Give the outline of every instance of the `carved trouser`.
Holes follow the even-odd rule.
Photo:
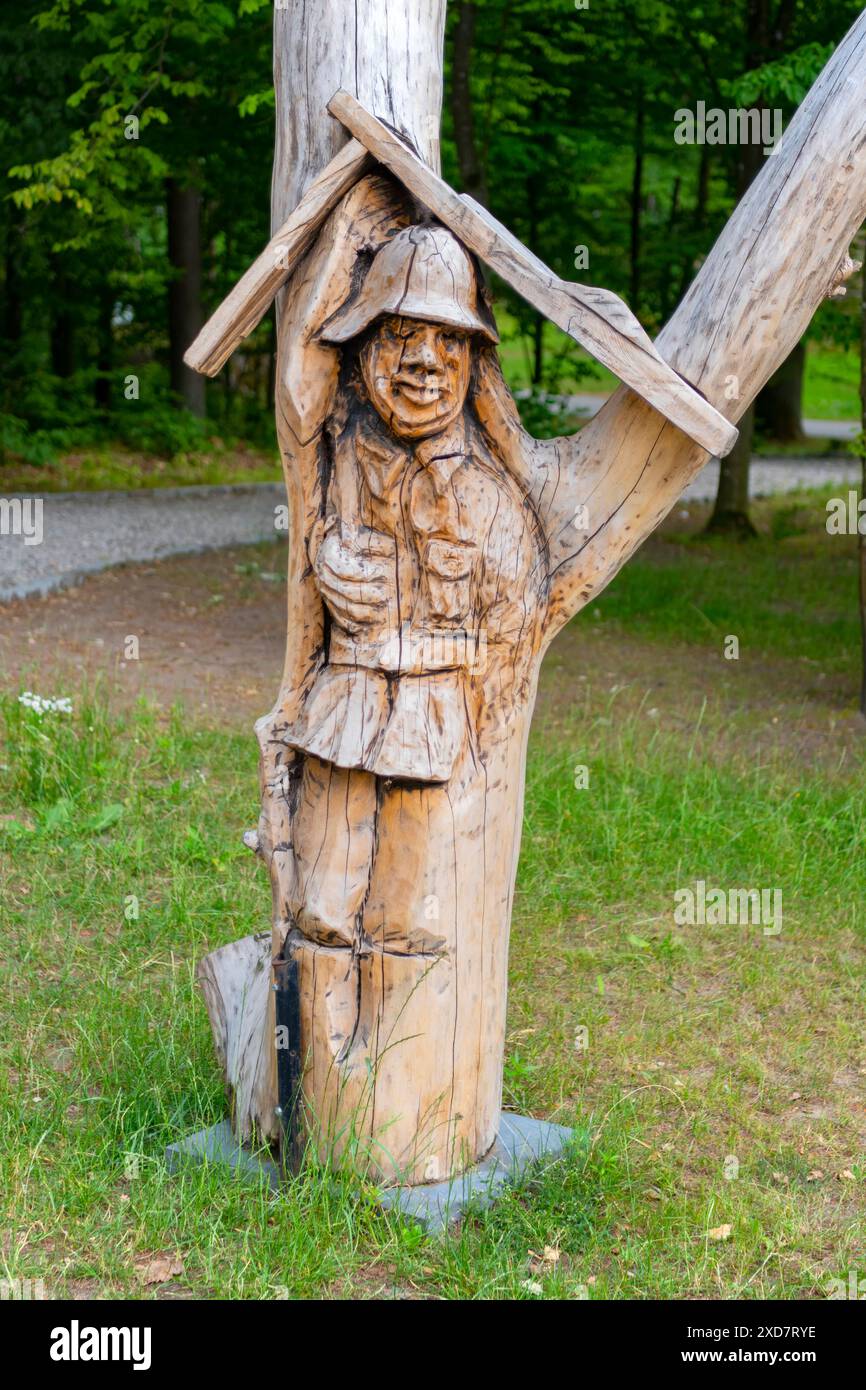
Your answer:
[[[431,892],[429,902],[417,903],[417,883],[406,881],[401,892],[401,857],[404,874],[409,867],[405,852],[406,836],[401,834],[396,845],[377,843],[380,817],[399,821],[403,830],[409,829],[408,820],[420,813],[427,790],[409,789],[364,771],[342,769],[307,754],[302,775],[300,795],[293,822],[293,843],[296,872],[294,900],[290,904],[297,926],[304,936],[318,944],[362,950],[377,947],[406,954],[440,950],[444,940],[437,928],[439,904]],[[395,861],[388,868],[388,880],[392,887],[386,914],[384,902],[367,907],[376,855]]]
[[[379,1176],[417,1182],[437,1180],[482,1156],[494,1141],[499,1116],[510,900],[520,820],[520,800],[511,790],[522,778],[524,731],[520,726],[477,763],[467,749],[449,783],[421,785],[383,779],[364,771],[338,769],[307,754],[292,818],[295,882],[287,904],[294,920],[293,949],[298,963],[305,1094],[322,1154],[338,1153],[364,1137]]]

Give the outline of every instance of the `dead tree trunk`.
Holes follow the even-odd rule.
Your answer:
[[[306,1114],[319,1148],[340,1155],[360,1148],[375,1171],[417,1179],[442,1174],[464,1145],[447,1123],[447,1107],[462,1106],[471,1160],[477,1154],[475,1093],[480,1089],[485,1116],[480,1148],[490,1148],[498,1119],[501,1049],[495,1042],[479,1082],[472,1066],[472,1099],[454,1084],[448,1016],[436,1006],[440,987],[431,988],[429,956],[380,949],[370,953],[310,941],[295,928],[297,862],[303,857],[295,822],[300,797],[317,792],[304,778],[309,759],[293,755],[284,743],[284,730],[304,691],[321,637],[321,617],[309,582],[306,546],[309,518],[301,480],[306,460],[319,446],[322,424],[321,398],[328,393],[332,354],[310,344],[311,326],[340,285],[340,271],[330,264],[369,254],[410,217],[405,200],[381,179],[360,183],[349,215],[334,214],[289,292],[281,294],[276,391],[277,418],[289,499],[289,628],[282,690],[272,713],[259,722],[263,808],[258,832],[248,837],[270,865],[275,913],[272,942],[251,938],[213,953],[202,970],[209,1010],[232,1099],[236,1132],[281,1142],[285,1137],[277,1112],[276,1017],[268,962],[292,953],[298,965]],[[272,228],[282,229],[307,191],[313,201],[303,223],[317,230],[325,205],[312,185],[328,164],[335,170],[329,186],[345,193],[364,171],[364,154],[327,110],[327,102],[341,86],[353,92],[410,141],[427,164],[438,170],[443,78],[445,0],[334,0],[324,15],[312,15],[307,0],[290,0],[273,15],[276,136],[272,189]],[[424,884],[412,881],[417,823],[407,857],[404,833],[381,818],[376,833],[397,855],[390,867],[392,891],[409,899],[409,913]],[[346,786],[323,788],[320,853],[330,872],[340,876],[339,845],[327,839],[347,820]],[[259,277],[266,282],[274,265],[265,256]],[[429,1034],[421,1049],[412,1042],[419,1032]],[[441,1128],[431,1151],[427,1133]]]
[[[563,283],[473,200],[460,198],[436,177],[444,0],[346,0],[312,23],[306,0],[294,0],[275,14],[277,109],[274,221],[282,230],[190,350],[193,361],[212,373],[263,311],[275,251],[295,266],[281,309],[275,405],[289,499],[289,618],[285,673],[276,706],[258,723],[263,805],[258,830],[245,837],[270,866],[274,915],[272,942],[248,938],[209,956],[202,973],[217,1045],[233,1095],[236,1132],[278,1139],[289,1098],[277,1091],[277,1048],[270,954],[298,987],[283,1013],[299,1020],[304,1115],[319,1151],[393,1181],[427,1182],[459,1171],[491,1148],[499,1120],[511,906],[521,827],[526,745],[541,657],[557,631],[605,586],[707,461],[707,447],[732,448],[730,418],[742,415],[800,338],[821,300],[851,268],[846,249],[866,213],[866,14],[842,42],[729,223],[655,349],[621,302],[603,290]],[[536,441],[524,432],[498,366],[493,328],[466,247],[628,381],[576,438]],[[414,644],[419,634],[437,639],[474,641],[473,657]],[[322,114],[327,102],[356,139],[338,155],[345,131]],[[447,414],[433,431],[413,424],[439,408]],[[367,174],[364,148],[380,163]]]

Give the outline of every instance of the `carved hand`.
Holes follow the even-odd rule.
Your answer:
[[[391,537],[366,527],[353,528],[343,524],[334,527],[325,537],[317,552],[314,565],[319,588],[334,618],[350,632],[355,633],[363,627],[385,622],[388,617],[388,602],[393,595],[395,567],[395,543]]]

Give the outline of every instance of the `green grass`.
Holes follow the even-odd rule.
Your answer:
[[[761,535],[745,547],[707,537],[699,531],[666,533],[664,543],[644,552],[639,563],[626,565],[592,608],[600,617],[620,624],[632,634],[664,641],[679,640],[721,651],[727,634],[738,635],[741,656],[770,658],[775,655],[812,664],[829,673],[850,670],[857,657],[860,639],[856,601],[858,568],[856,538],[826,534],[828,498],[847,495],[847,486],[827,486],[753,503],[752,513]],[[704,508],[685,505],[687,511],[702,524]]]
[[[38,715],[2,696],[0,847],[4,997],[0,1162],[5,1188],[5,1277],[44,1278],[47,1291],[147,1297],[139,1267],[159,1251],[182,1260],[171,1288],[203,1297],[823,1297],[829,1278],[863,1270],[866,893],[866,772],[861,754],[816,763],[790,746],[763,744],[761,718],[707,677],[707,699],[676,691],[659,719],[638,692],[610,689],[601,672],[573,688],[558,721],[538,727],[530,747],[524,836],[513,928],[505,1104],[576,1126],[571,1153],[441,1240],[380,1212],[365,1186],[311,1163],[282,1200],[211,1169],[166,1175],[164,1144],[223,1116],[224,1100],[194,966],[207,950],[268,924],[267,877],[239,841],[258,813],[254,739],[210,730],[143,707],[110,713],[100,693],[78,692],[72,715]],[[581,619],[580,640],[617,641],[674,672],[701,640],[712,650],[726,626],[759,652],[767,682],[787,690],[803,654],[852,681],[858,665],[846,541],[826,548],[810,508],[813,554],[793,517],[775,524],[785,538],[746,546],[670,542],[638,555],[602,600],[603,622]],[[778,937],[755,926],[676,926],[673,891],[702,878],[712,885],[781,887],[785,921]],[[777,612],[767,584],[774,572],[793,611]],[[575,764],[589,768],[589,788],[575,789]]]
[[[30,464],[20,461],[5,463],[0,471],[6,493],[36,491],[43,493],[75,491],[126,490],[198,485],[220,485],[280,481],[282,475],[277,451],[270,452],[241,445],[229,446],[217,443],[206,452],[177,452],[169,458],[109,444],[63,455],[43,464]]]
[[[861,413],[859,394],[860,360],[858,351],[838,348],[819,342],[810,342],[808,346],[803,405],[805,418],[832,420],[859,420]]]

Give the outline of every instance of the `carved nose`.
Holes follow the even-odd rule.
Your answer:
[[[424,338],[408,349],[403,356],[402,366],[415,372],[434,373],[439,374],[443,370],[439,357],[430,341]]]

